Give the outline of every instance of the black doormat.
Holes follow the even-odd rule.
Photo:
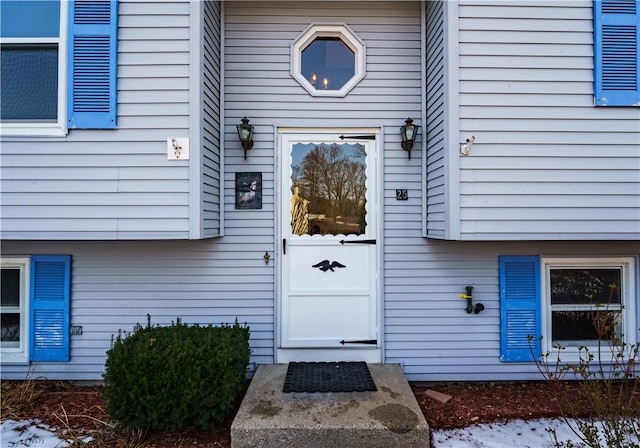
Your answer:
[[[289,364],[283,389],[284,393],[295,392],[354,392],[373,391],[377,390],[366,363],[362,362],[293,362]]]

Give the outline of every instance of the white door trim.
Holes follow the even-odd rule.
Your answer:
[[[274,363],[284,363],[296,361],[338,361],[361,360],[374,363],[384,362],[383,296],[383,247],[382,234],[383,212],[383,160],[382,156],[383,138],[382,128],[276,128],[274,133],[275,153],[275,182],[276,246],[276,280],[274,312]],[[372,189],[376,199],[376,208],[370,211],[375,217],[376,261],[376,321],[378,342],[376,346],[366,347],[343,348],[339,350],[320,348],[282,348],[282,284],[283,234],[282,227],[283,223],[282,194],[290,195],[283,190],[283,165],[282,161],[283,145],[289,138],[297,135],[309,137],[318,136],[333,140],[341,135],[374,135],[373,144],[376,180]]]

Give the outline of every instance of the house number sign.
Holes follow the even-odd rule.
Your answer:
[[[406,189],[396,189],[396,200],[402,201],[403,200],[408,200],[408,190]]]

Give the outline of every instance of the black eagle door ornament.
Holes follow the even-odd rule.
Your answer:
[[[313,268],[317,268],[324,272],[330,271],[335,272],[333,268],[343,268],[347,267],[339,262],[335,261],[330,262],[330,261],[326,259],[314,265],[312,265]]]

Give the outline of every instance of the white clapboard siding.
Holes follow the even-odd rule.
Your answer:
[[[152,2],[121,0],[119,4],[118,29],[118,127],[114,130],[70,130],[66,138],[2,138],[2,211],[2,239],[19,239],[92,240],[189,238],[191,217],[194,205],[190,205],[190,163],[200,161],[167,161],[167,138],[189,137],[190,119],[190,45],[190,2],[186,0]],[[217,200],[213,198],[208,201],[213,205]]]
[[[462,1],[459,5],[459,99],[460,103],[459,142],[475,135],[476,141],[469,156],[460,158],[459,187],[460,240],[639,240],[640,233],[640,108],[593,107],[593,14],[591,1],[543,2],[533,1]],[[442,221],[428,214],[428,229]]]

